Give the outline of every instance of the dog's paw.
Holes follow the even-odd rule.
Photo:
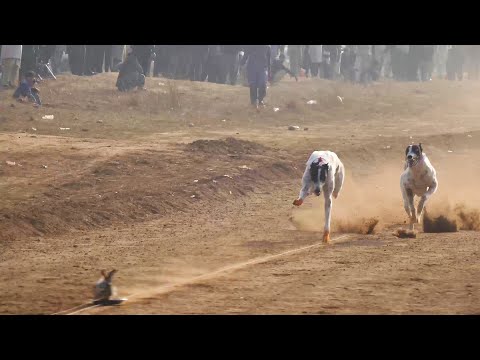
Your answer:
[[[330,241],[330,235],[329,231],[325,231],[323,235],[323,242],[325,243],[329,243]]]
[[[337,193],[333,193],[334,200],[335,198],[336,200],[339,194]]]
[[[303,201],[302,199],[296,199],[295,201],[294,199],[293,205],[298,206],[302,205]]]

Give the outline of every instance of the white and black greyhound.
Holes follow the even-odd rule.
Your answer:
[[[332,196],[336,199],[343,185],[345,170],[343,164],[335,153],[330,151],[314,151],[311,155],[306,164],[306,168],[302,180],[302,187],[299,196],[292,204],[299,206],[302,204],[304,199],[308,196],[311,189],[318,197],[324,190],[325,208],[325,223],[323,239],[324,242],[329,242],[330,238],[330,228],[332,204]]]
[[[417,145],[410,145],[405,149],[406,160],[403,172],[401,176],[400,181],[405,210],[410,219],[410,230],[414,230],[414,224],[419,223],[426,203],[430,197],[434,194],[438,187],[438,183],[435,170],[423,150],[421,144]],[[418,205],[418,209],[415,208],[414,199],[414,195],[421,197]]]

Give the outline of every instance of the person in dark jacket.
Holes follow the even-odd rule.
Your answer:
[[[341,55],[340,68],[340,72],[343,77],[345,81],[355,82],[355,70],[356,54],[353,48],[347,45],[343,51]]]
[[[21,64],[20,69],[20,79],[21,79],[30,71],[35,71],[37,67],[37,59],[39,46],[37,45],[23,45],[22,54]]]
[[[161,75],[165,77],[167,76],[168,70],[169,58],[168,53],[168,49],[169,45],[155,45],[155,51],[154,49],[156,56],[154,62],[153,77],[157,77]]]
[[[84,75],[85,70],[86,66],[86,45],[67,45],[67,51],[70,68],[73,75],[81,76]]]
[[[113,45],[93,45],[94,47],[93,59],[92,62],[93,68],[92,70],[96,73],[102,73],[103,71],[107,72],[112,71],[112,51]]]
[[[153,45],[132,45],[133,54],[136,56],[143,70],[143,74],[147,77],[149,76],[150,72],[151,63],[155,56],[155,51],[154,53],[155,46]]]
[[[84,70],[83,75],[89,75],[87,76],[95,75],[98,71],[97,67],[98,63],[99,52],[97,46],[99,45],[85,45],[85,66]]]
[[[135,54],[135,53],[130,52],[125,61],[119,66],[119,74],[117,79],[116,86],[118,90],[123,92],[132,90],[137,87],[139,89],[144,89],[145,82],[145,78],[144,71],[139,62]]]
[[[333,79],[335,76],[335,67],[338,62],[339,58],[339,52],[340,50],[339,45],[323,45],[323,70],[324,68],[323,74],[324,78],[329,79]]]
[[[271,49],[269,45],[249,45],[245,47],[245,54],[242,60],[242,66],[246,64],[247,76],[250,89],[250,96],[251,104],[258,109],[259,104],[260,105],[264,106],[264,99],[266,95],[267,81],[270,76],[271,53]]]
[[[239,54],[241,50],[242,46],[240,45],[223,45],[223,59],[227,77],[230,85],[236,85],[239,69]]]
[[[225,65],[223,61],[223,50],[221,45],[208,45],[207,69],[206,68],[208,78],[208,82],[222,84],[226,83],[226,69]]]
[[[35,107],[41,106],[41,101],[39,95],[39,90],[33,86],[36,84],[36,77],[34,71],[28,71],[25,75],[25,79],[21,82],[19,86],[16,90],[13,95],[14,98],[21,102],[32,101]]]
[[[285,58],[285,54],[280,54],[278,58],[274,58],[272,61],[270,79],[269,79],[271,83],[275,83],[279,81],[283,76],[286,73],[290,75],[290,77],[294,77],[297,82],[298,80],[297,76],[284,65]]]
[[[303,61],[302,68],[304,69],[305,73],[305,77],[309,78],[309,72],[313,77],[312,70],[312,63],[309,51],[310,46],[309,45],[305,45],[303,48],[303,55],[302,57]]]

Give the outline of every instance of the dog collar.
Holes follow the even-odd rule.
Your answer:
[[[320,166],[322,164],[327,164],[327,163],[326,159],[325,159],[321,157],[320,157],[316,160]]]

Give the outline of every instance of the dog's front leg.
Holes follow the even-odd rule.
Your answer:
[[[404,208],[406,212],[409,219],[411,218],[411,214],[408,197],[406,189],[403,183],[401,183],[401,190],[404,204]]]
[[[298,199],[296,199],[293,203],[294,205],[299,206],[302,204],[304,199],[308,196],[312,181],[309,173],[308,168],[307,168],[304,173],[302,180],[302,187],[300,191]]]
[[[412,190],[410,189],[406,189],[408,201],[408,204],[411,212],[410,221],[410,230],[414,231],[414,225],[417,221],[417,214],[414,203],[414,195]]]
[[[330,225],[331,221],[332,199],[332,191],[326,191],[324,192],[325,204],[325,225],[324,229],[323,242],[328,243],[330,240]]]
[[[417,215],[417,219],[420,223],[420,219],[423,214],[423,211],[426,203],[433,193],[435,193],[437,189],[438,185],[437,181],[435,179],[432,185],[428,190],[421,198],[418,205]]]

